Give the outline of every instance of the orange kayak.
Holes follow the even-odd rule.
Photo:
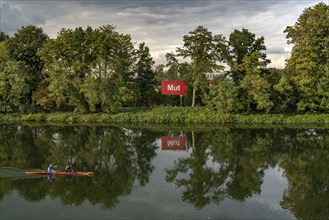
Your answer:
[[[95,173],[91,172],[52,172],[38,171],[40,172],[36,171],[38,172],[25,172],[25,174],[34,175],[92,175]]]

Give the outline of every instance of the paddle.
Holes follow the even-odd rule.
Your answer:
[[[59,164],[58,166],[59,163],[59,160],[57,160],[57,163],[54,167],[54,169],[57,173],[58,171]]]

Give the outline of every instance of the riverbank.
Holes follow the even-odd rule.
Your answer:
[[[193,108],[189,107],[158,107],[154,108],[131,108],[123,109],[117,113],[98,113],[84,114],[68,112],[56,113],[17,114],[19,113],[5,114],[0,114],[0,121],[33,121],[42,122],[46,121],[51,122],[90,122],[113,123],[141,123],[164,124],[329,124],[329,114],[315,114],[295,115],[273,114],[225,114],[219,113],[210,109],[198,107]]]

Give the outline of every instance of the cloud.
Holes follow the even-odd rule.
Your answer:
[[[286,61],[290,56],[290,54],[269,54],[268,53],[267,58],[271,60],[271,62],[268,66],[268,67],[281,68],[281,69],[284,68]]]
[[[266,52],[265,50],[266,54],[288,54],[291,52],[284,49],[286,48],[282,47],[269,47],[271,48],[267,48]]]
[[[172,51],[183,45],[183,36],[194,30],[197,26],[202,25],[215,34],[223,34],[227,39],[230,33],[237,29],[247,28],[250,32],[255,33],[257,37],[264,36],[265,44],[268,49],[267,54],[277,54],[288,55],[291,45],[287,45],[283,31],[286,26],[294,24],[299,16],[305,8],[314,5],[320,1],[311,0],[307,1],[288,0],[288,1],[248,0],[90,0],[86,1],[64,0],[51,1],[29,0],[21,1],[1,0],[0,29],[11,35],[23,25],[38,25],[51,37],[56,37],[61,28],[91,27],[96,28],[100,26],[110,24],[115,25],[120,33],[131,35],[133,41],[138,43],[145,42],[157,63],[163,62],[163,54]]]
[[[40,15],[37,10],[23,10],[24,6],[16,3],[12,5],[11,1],[10,4],[5,1],[1,1],[1,16],[0,23],[1,31],[2,31],[10,35],[11,35],[23,26],[30,25],[30,24],[39,25],[43,25],[45,22],[46,18]]]

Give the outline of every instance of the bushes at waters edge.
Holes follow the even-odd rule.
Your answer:
[[[202,107],[170,107],[145,108],[141,109],[138,108],[123,110],[121,112],[113,114],[101,113],[85,114],[81,114],[69,112],[63,113],[48,113],[26,114],[0,114],[0,121],[43,121],[66,122],[101,122],[110,123],[108,122],[119,123],[123,122],[128,123],[143,123],[166,124],[329,124],[329,114],[317,114],[295,115],[269,114],[222,114],[210,109]]]

